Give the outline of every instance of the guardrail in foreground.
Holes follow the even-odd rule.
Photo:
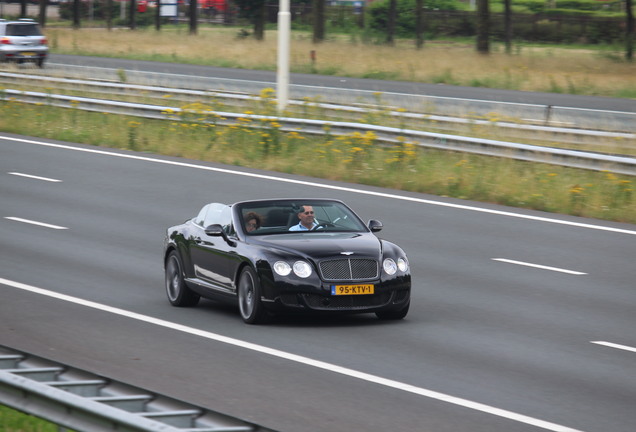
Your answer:
[[[200,407],[195,406],[103,377],[5,347],[0,346],[0,403],[15,409],[49,421],[63,427],[86,432],[275,432],[254,424]]]
[[[394,144],[407,142],[423,147],[464,152],[600,171],[607,171],[621,174],[636,175],[636,158],[578,151],[483,139],[349,122],[335,122],[318,120],[212,111],[206,111],[197,115],[205,114],[211,117],[210,123],[229,125],[235,124],[240,119],[249,119],[262,124],[274,121],[281,125],[280,129],[286,131],[295,131],[307,134],[328,134],[341,136],[356,133],[374,132],[377,142]],[[92,111],[170,120],[182,120],[179,114],[192,112],[180,108],[60,95],[37,92],[27,92],[7,89],[2,92],[2,99],[41,104]]]

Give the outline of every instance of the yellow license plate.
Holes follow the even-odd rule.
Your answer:
[[[23,52],[20,54],[26,57],[32,57],[38,55],[34,52]]]
[[[359,284],[355,285],[331,285],[331,295],[365,295],[374,294],[374,285],[370,284]]]

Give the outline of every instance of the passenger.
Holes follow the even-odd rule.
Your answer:
[[[260,228],[262,223],[261,218],[257,213],[253,212],[250,212],[246,214],[244,218],[246,222],[245,226],[245,230],[249,233],[254,231]]]
[[[294,225],[289,228],[289,231],[308,231],[313,229],[319,225],[315,220],[315,217],[313,207],[308,205],[300,206],[300,209],[297,214],[300,221],[297,225]]]

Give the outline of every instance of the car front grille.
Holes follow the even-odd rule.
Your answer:
[[[324,280],[328,281],[361,280],[368,280],[378,278],[378,262],[372,259],[367,259],[349,258],[347,259],[327,260],[319,263],[320,271]]]

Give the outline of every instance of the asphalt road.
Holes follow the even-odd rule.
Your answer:
[[[635,280],[636,226],[519,210],[510,208],[151,155],[3,135],[0,144],[0,343],[286,432],[344,431],[493,432],[566,431],[632,432],[636,423],[636,313],[636,285]],[[338,318],[281,318],[266,326],[244,326],[236,309],[207,301],[193,309],[171,308],[164,294],[161,249],[165,227],[192,218],[205,202],[229,202],[262,197],[302,196],[342,198],[366,220],[376,217],[385,223],[380,235],[401,245],[409,255],[414,281],[412,308],[405,321],[386,323],[366,315]],[[62,294],[122,310],[114,311],[51,296]],[[152,323],[133,313],[162,320]]]

